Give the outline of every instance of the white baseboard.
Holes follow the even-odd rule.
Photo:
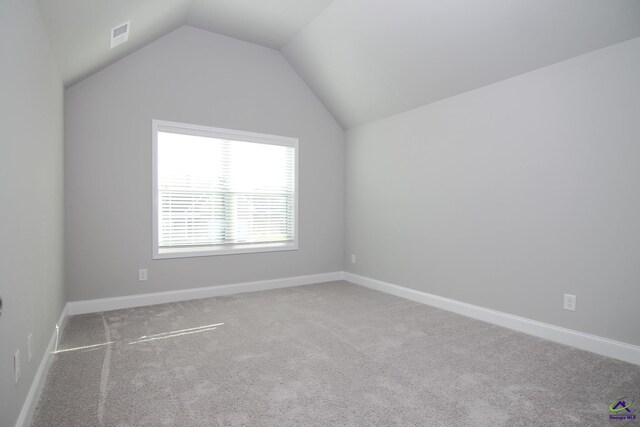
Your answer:
[[[35,410],[40,398],[41,393],[44,386],[48,371],[53,359],[51,356],[56,349],[58,338],[65,326],[68,312],[68,305],[65,305],[62,311],[39,366],[22,407],[21,411],[15,425],[17,427],[27,427],[31,425]]]
[[[119,297],[68,302],[68,315],[74,315],[106,311],[181,301],[242,293],[289,287],[342,280],[344,276],[342,271],[335,272],[251,282],[188,289],[163,292],[142,294]]]
[[[60,334],[66,323],[67,315],[73,315],[172,302],[266,290],[343,280],[386,293],[435,307],[552,341],[567,345],[631,363],[640,365],[640,346],[621,342],[501,312],[362,276],[347,272],[340,271],[327,273],[286,278],[163,292],[83,301],[68,302],[62,311],[58,325]],[[41,393],[57,342],[58,335],[55,330],[37,371],[16,423],[16,427],[26,427],[30,424]]]
[[[640,365],[640,346],[634,345],[568,329],[478,306],[408,288],[347,272],[344,272],[344,280],[379,291],[435,307],[500,326],[602,355],[635,364]]]

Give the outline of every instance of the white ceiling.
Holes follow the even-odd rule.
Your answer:
[[[194,0],[193,5],[187,19],[187,24],[196,27],[279,50],[297,33],[334,0]]]
[[[280,50],[345,129],[385,117],[632,38],[640,37],[640,0],[281,0],[38,0],[65,85],[72,84],[182,25],[189,25]],[[109,50],[110,28],[131,20],[130,42]]]
[[[65,86],[73,84],[173,30],[185,23],[191,6],[191,0],[38,0],[43,17]],[[112,27],[131,20],[129,41],[110,50],[110,34]]]
[[[486,85],[640,35],[640,0],[393,0],[336,0],[315,20],[303,29],[283,50],[284,54],[344,128],[350,128]]]
[[[71,85],[164,35],[183,25],[189,25],[279,50],[333,0],[38,0],[51,43],[56,55],[65,86]],[[131,21],[129,41],[113,49],[109,48],[111,28],[127,21]]]

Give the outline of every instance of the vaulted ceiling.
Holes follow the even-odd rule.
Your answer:
[[[65,85],[71,85],[182,25],[188,25],[280,50],[343,127],[347,129],[530,71],[619,42],[640,36],[640,0],[270,0],[38,0]],[[113,49],[109,48],[110,28],[131,20],[131,34],[128,42]]]
[[[71,85],[164,35],[183,25],[189,25],[279,50],[297,33],[327,6],[332,0],[38,0],[52,46],[56,54],[61,74],[66,86]],[[127,21],[131,21],[130,41],[110,50],[110,32],[112,28]]]

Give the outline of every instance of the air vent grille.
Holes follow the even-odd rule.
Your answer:
[[[112,28],[111,33],[111,40],[110,47],[113,48],[127,41],[129,36],[130,22],[129,21]]]

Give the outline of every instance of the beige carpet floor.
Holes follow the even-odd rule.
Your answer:
[[[390,425],[407,426],[577,426],[640,425],[640,421],[609,421],[609,405],[618,398],[634,396],[640,407],[640,367],[537,338],[343,282],[314,285],[105,312],[71,317],[63,334],[34,417],[33,426],[347,426]]]

